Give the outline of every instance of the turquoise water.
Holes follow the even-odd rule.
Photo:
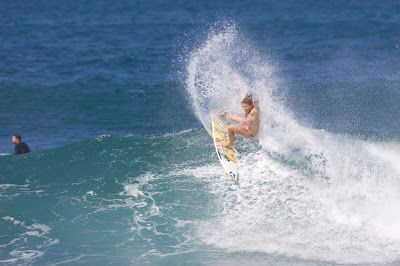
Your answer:
[[[400,197],[399,80],[400,66],[398,62],[400,40],[398,3],[394,1],[303,1],[178,2],[144,1],[89,1],[77,3],[36,1],[32,2],[0,2],[0,36],[2,43],[0,68],[0,264],[35,265],[384,265],[400,264]],[[231,182],[218,163],[210,135],[210,113],[218,109],[240,114],[240,100],[248,91],[260,99],[261,128],[257,138],[250,140],[237,138],[240,182]],[[34,151],[30,155],[13,156],[10,137],[17,130]]]
[[[240,182],[236,183],[227,178],[215,158],[209,135],[202,129],[172,135],[153,137],[119,137],[105,136],[26,156],[3,156],[0,161],[3,182],[0,187],[2,204],[0,224],[2,263],[31,264],[125,264],[142,265],[153,264],[174,265],[178,264],[211,265],[243,264],[266,265],[331,265],[351,263],[377,265],[395,260],[398,251],[397,228],[398,217],[395,211],[399,203],[396,169],[385,156],[399,156],[381,144],[361,143],[352,137],[341,136],[340,143],[353,149],[346,155],[337,155],[337,150],[323,149],[324,154],[312,154],[295,149],[289,152],[290,156],[268,151],[250,142],[241,143],[238,147],[240,154]],[[321,142],[335,142],[334,136],[319,135]],[[331,160],[338,160],[344,165],[342,170],[331,165]],[[361,158],[348,166],[346,159]],[[340,178],[343,171],[351,178]]]
[[[178,164],[183,172],[188,167],[195,166],[197,161],[212,162],[209,157],[212,153],[212,149],[199,147],[199,141],[204,140],[206,136],[198,131],[179,136],[144,138],[136,137],[124,138],[104,137],[67,146],[25,158],[21,157],[1,161],[2,173],[10,184],[1,184],[2,217],[1,228],[2,242],[7,244],[2,249],[3,254],[9,253],[9,261],[23,263],[33,260],[39,264],[52,262],[73,261],[84,263],[125,263],[145,260],[140,256],[151,251],[174,253],[190,245],[181,242],[192,240],[184,235],[190,231],[185,221],[201,220],[203,215],[207,214],[208,207],[197,204],[211,200],[200,188],[206,185],[200,180],[192,180],[186,173],[179,173]],[[189,140],[198,147],[196,153],[180,146]],[[175,226],[182,224],[182,232],[175,232]],[[195,154],[203,149],[204,155]],[[193,190],[193,186],[198,187],[200,191]],[[154,241],[147,241],[154,236]],[[15,249],[22,250],[16,254]],[[16,173],[15,169],[23,169]],[[23,166],[29,164],[29,169]]]

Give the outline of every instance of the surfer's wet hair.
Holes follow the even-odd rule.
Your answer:
[[[241,103],[243,104],[247,104],[251,106],[253,105],[253,99],[251,94],[247,94],[244,99],[243,99]]]

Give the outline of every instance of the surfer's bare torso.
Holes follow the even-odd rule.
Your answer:
[[[259,114],[259,108],[256,104],[253,109],[250,112],[250,113],[245,116],[243,123],[244,128],[247,129],[252,136],[253,138],[258,132],[260,123]]]
[[[228,147],[232,147],[234,144],[234,137],[235,133],[241,135],[246,138],[250,138],[254,137],[258,133],[260,124],[260,110],[258,105],[258,101],[253,101],[253,100],[250,94],[243,99],[242,103],[242,107],[245,113],[245,118],[241,117],[231,114],[226,114],[226,118],[233,121],[239,125],[228,125],[228,136],[227,140],[219,142],[221,146]]]

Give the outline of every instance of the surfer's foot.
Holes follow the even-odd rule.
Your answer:
[[[223,147],[232,148],[233,146],[234,145],[230,143],[225,141],[221,141],[220,140],[219,145]]]

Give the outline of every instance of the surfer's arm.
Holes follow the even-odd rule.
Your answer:
[[[254,106],[257,108],[259,108],[259,100],[257,97],[254,101]]]
[[[232,114],[228,114],[227,113],[226,118],[231,120],[237,123],[242,124],[243,122],[243,118],[236,116]]]
[[[258,113],[259,115],[258,107],[257,105],[257,108],[255,108],[251,111],[246,120],[247,125],[248,124],[252,123],[256,120],[258,119]]]

